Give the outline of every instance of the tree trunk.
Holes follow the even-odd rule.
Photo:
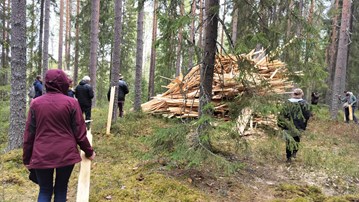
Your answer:
[[[190,46],[188,52],[189,50],[188,61],[188,69],[192,68],[194,65],[193,66],[193,61],[195,50],[194,52],[195,42],[195,26],[196,8],[196,0],[192,0],[191,11],[191,16],[192,18],[190,30],[190,39],[189,37],[190,42]]]
[[[214,111],[205,107],[211,102],[212,98],[212,87],[214,71],[214,66],[216,51],[216,43],[218,32],[217,34],[218,28],[218,18],[219,0],[206,0],[205,10],[207,19],[205,30],[205,39],[203,60],[203,64],[201,65],[200,74],[200,118],[204,115],[211,115]]]
[[[44,25],[44,35],[43,52],[43,72],[43,77],[41,78],[45,78],[45,75],[48,69],[48,54],[49,38],[50,30],[49,26],[50,22],[50,12],[51,0],[45,0],[45,9],[44,14],[45,12]]]
[[[234,8],[232,15],[232,41],[234,48],[236,43],[236,42],[238,35],[237,31],[238,29],[238,8],[236,7],[237,5],[238,4],[234,3],[234,7],[233,10]]]
[[[40,75],[42,70],[42,56],[43,38],[43,29],[44,11],[44,1],[46,0],[41,0],[40,7],[40,14],[39,31],[39,35],[38,52],[38,60],[37,72],[36,70],[37,75]]]
[[[152,35],[152,43],[151,48],[150,65],[149,75],[148,94],[148,100],[150,100],[155,94],[154,88],[155,86],[154,82],[155,74],[156,56],[156,46],[155,48],[157,33],[157,16],[158,0],[154,0],[153,20]]]
[[[33,82],[34,77],[33,79],[32,76],[33,76],[34,56],[34,48],[36,45],[35,39],[36,37],[36,31],[37,33],[35,26],[38,27],[35,24],[36,19],[35,10],[37,4],[35,0],[32,0],[32,3],[31,10],[28,11],[31,13],[29,17],[31,20],[31,24],[28,30],[30,30],[30,34],[29,32],[26,34],[30,35],[30,39],[28,43],[28,47],[27,49],[29,57],[29,61],[27,67],[27,71],[29,72],[30,76],[29,82]],[[37,73],[37,68],[35,72]],[[6,48],[4,47],[3,47],[4,49]],[[37,62],[36,60],[35,62]],[[35,53],[36,55],[36,52]]]
[[[224,38],[225,32],[224,34],[225,26],[223,23],[221,26],[222,30],[221,28],[221,43],[220,54],[222,54],[224,45]],[[227,4],[226,0],[224,0],[223,7],[223,14],[222,18],[223,22],[225,22],[225,18],[227,10],[226,11],[227,5]]]
[[[327,81],[329,89],[333,89],[333,85],[335,72],[335,66],[337,49],[338,41],[337,43],[338,35],[338,21],[339,15],[338,17],[337,11],[339,8],[339,0],[335,0],[335,4],[333,9],[334,9],[336,14],[333,16],[332,21],[332,28],[331,33],[330,44],[327,50],[327,54],[328,74],[328,79]],[[326,95],[326,103],[330,106],[332,106],[332,91],[328,91]]]
[[[8,137],[8,146],[7,150],[11,150],[22,147],[23,135],[25,127],[26,99],[26,31],[26,0],[20,0],[18,1],[11,1],[11,29],[12,27],[11,36],[11,84],[10,107],[10,123]]]
[[[99,21],[100,0],[92,0],[91,11],[91,36],[90,57],[90,64],[89,69],[90,71],[91,85],[94,91],[95,93],[96,91],[96,81],[97,61],[97,52],[99,41],[98,41]],[[96,106],[96,96],[95,96],[92,101],[93,106]]]
[[[66,25],[65,42],[65,68],[66,70],[70,70],[70,53],[71,29],[71,5],[72,1],[71,0],[67,0],[66,5]]]
[[[182,49],[182,39],[183,41],[182,28],[183,30],[182,26],[180,26],[178,32],[178,42],[176,54],[177,57],[176,62],[176,76],[178,76],[180,75],[182,71],[181,72],[181,67],[182,53],[181,55]],[[180,1],[180,17],[183,17],[184,13],[184,8],[183,1]]]
[[[76,85],[78,81],[78,72],[79,54],[79,23],[80,5],[80,0],[77,0],[76,11],[76,25],[75,42],[75,51],[74,66],[74,70],[73,81],[74,85]]]
[[[1,66],[2,70],[0,74],[0,85],[7,85],[8,83],[8,60],[7,49],[9,41],[8,38],[8,27],[9,21],[8,23],[7,18],[10,13],[9,12],[5,12],[8,10],[6,0],[3,0],[2,11],[2,21],[3,25],[2,36],[2,49],[1,62]]]
[[[121,42],[122,21],[122,0],[115,0],[115,6],[114,11],[115,15],[114,28],[114,44],[112,61],[111,80],[111,87],[114,86],[118,89],[120,67],[121,47],[120,48]],[[116,121],[117,119],[117,113],[118,103],[117,105],[118,90],[115,90],[115,101],[113,105],[113,108],[112,121]]]
[[[294,3],[293,0],[290,0],[290,1],[287,11],[287,24],[286,37],[287,43],[290,40],[291,36],[291,30],[292,26],[291,23],[292,25],[291,20],[291,15]]]
[[[63,45],[63,23],[64,7],[64,0],[60,0],[60,13],[59,34],[58,51],[58,69],[62,69],[62,61]]]
[[[199,18],[199,33],[198,46],[199,48],[203,48],[202,41],[203,43],[203,28],[204,24],[203,17],[203,1],[205,0],[199,0],[200,7]]]
[[[298,5],[298,14],[300,18],[303,16],[303,0],[299,0]],[[297,25],[296,34],[297,37],[301,36],[302,28],[302,24],[300,20]]]
[[[335,73],[332,92],[333,92],[332,96],[331,115],[332,119],[336,119],[338,111],[339,105],[337,96],[343,92],[345,88],[346,72],[348,56],[348,44],[350,36],[350,32],[349,28],[350,24],[351,4],[351,0],[343,0],[342,13],[340,30],[339,34],[338,49],[335,68]]]
[[[136,60],[135,87],[135,91],[134,110],[136,111],[140,111],[141,109],[141,104],[142,88],[141,90],[142,84],[141,86],[142,80],[142,75],[143,55],[143,29],[144,9],[144,2],[140,0],[139,5],[138,11],[137,26],[137,43]]]

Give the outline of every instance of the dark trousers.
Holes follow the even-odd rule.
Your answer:
[[[292,157],[296,157],[296,153],[297,153],[299,148],[300,138],[299,136],[295,136],[295,137],[292,138],[294,139],[287,139],[286,142],[286,156],[289,161]]]
[[[123,117],[123,109],[125,101],[118,101],[119,116],[119,117]]]
[[[82,113],[86,114],[85,115],[85,120],[91,120],[91,106],[89,107],[85,106],[81,106]]]
[[[346,123],[349,123],[349,107],[345,107],[347,108],[344,108],[345,116]],[[358,121],[355,115],[355,110],[356,106],[352,106],[352,109],[353,119],[355,123],[358,123]]]
[[[71,175],[74,165],[69,165],[71,166],[60,167],[62,168],[40,169],[34,169],[36,173],[38,182],[40,189],[38,197],[38,202],[51,202],[52,195],[54,192],[54,202],[66,202],[66,199],[69,179]],[[53,183],[53,178],[54,170],[56,170],[55,185]]]

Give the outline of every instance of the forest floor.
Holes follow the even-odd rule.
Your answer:
[[[285,163],[285,141],[279,136],[266,134],[247,136],[243,147],[225,158],[231,164],[227,164],[215,159],[219,156],[196,160],[192,153],[181,154],[180,146],[174,142],[168,141],[162,136],[176,134],[181,128],[185,127],[183,123],[144,115],[128,115],[114,125],[110,135],[105,135],[106,112],[94,109],[95,121],[92,128],[94,140],[94,147],[97,153],[97,157],[92,164],[90,201],[245,201],[359,201],[359,126],[315,118],[310,121],[308,129],[301,141],[301,146],[297,158],[291,163]],[[28,173],[22,164],[22,150],[16,150],[0,156],[0,201],[36,201],[38,187],[27,179]],[[79,165],[77,163],[69,183],[68,201],[75,201]],[[231,142],[225,141],[221,142],[214,138],[214,147],[221,148],[224,154],[231,150]],[[166,146],[162,149],[154,151],[156,145]],[[158,132],[166,128],[170,130],[162,134]],[[191,167],[187,165],[196,161]],[[173,141],[181,141],[174,138]],[[191,159],[186,161],[184,157]]]

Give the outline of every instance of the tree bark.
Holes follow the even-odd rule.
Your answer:
[[[62,69],[62,62],[63,46],[63,23],[64,7],[64,0],[60,0],[60,17],[59,30],[59,34],[58,51],[58,69]]]
[[[41,78],[45,78],[45,75],[48,69],[48,54],[49,38],[50,30],[49,26],[50,22],[50,7],[51,3],[50,0],[45,0],[45,9],[44,14],[45,12],[44,25],[44,35],[43,52],[43,72],[43,77]]]
[[[91,38],[90,59],[90,64],[89,69],[90,71],[91,85],[94,91],[95,93],[96,91],[96,79],[97,63],[97,59],[98,55],[97,53],[99,41],[98,42],[99,20],[100,0],[92,0],[91,11]],[[96,107],[96,96],[95,96],[92,101],[92,105]]]
[[[303,0],[299,0],[298,5],[298,14],[299,18],[302,18],[303,16]],[[301,36],[302,28],[302,24],[300,20],[297,25],[296,34],[297,37],[300,37]]]
[[[65,66],[66,70],[70,70],[70,53],[71,31],[71,5],[72,1],[71,0],[67,0],[66,5],[66,25],[65,42]]]
[[[143,55],[143,29],[144,9],[144,2],[141,0],[139,3],[138,13],[137,22],[137,46],[136,59],[135,88],[135,92],[134,109],[135,111],[139,111],[141,110],[141,106],[142,88],[141,90],[142,84],[142,75]]]
[[[15,1],[11,1],[11,29],[12,27],[11,36],[11,81],[10,110],[10,123],[8,137],[8,146],[7,150],[11,150],[22,147],[24,128],[25,130],[26,96],[26,29],[26,0],[17,0]]]
[[[155,44],[156,46],[157,28],[157,16],[158,0],[154,0],[153,18],[152,35],[152,43],[151,48],[150,65],[149,75],[148,94],[148,100],[149,100],[155,95],[154,86],[155,86],[154,82],[155,74],[156,56],[156,49]]]
[[[221,43],[220,54],[222,54],[224,45],[224,38],[225,32],[224,34],[225,27],[223,23],[221,26],[222,30],[221,28]],[[226,11],[227,5],[226,0],[224,0],[223,7],[223,13],[222,18],[223,22],[225,22],[225,18],[227,10]]]
[[[37,75],[40,75],[42,70],[42,56],[43,38],[43,29],[44,11],[44,1],[46,0],[41,0],[40,7],[40,14],[39,31],[39,35],[38,52],[38,62],[37,71]]]
[[[291,36],[292,23],[291,22],[291,15],[294,3],[293,0],[290,0],[290,2],[288,6],[287,13],[287,24],[286,37],[287,43],[290,40]]]
[[[193,64],[193,60],[195,51],[194,48],[196,43],[195,42],[195,26],[196,8],[196,0],[192,0],[191,11],[191,16],[192,18],[190,30],[190,39],[189,37],[190,42],[190,46],[188,52],[189,50],[188,61],[188,69],[192,68],[194,66]]]
[[[75,42],[75,51],[74,66],[74,70],[73,81],[74,85],[76,85],[78,81],[78,72],[79,54],[79,23],[80,5],[80,0],[77,0],[76,11],[76,25]]]
[[[6,11],[8,10],[7,1],[5,0],[3,0],[2,9],[2,21],[3,25],[2,36],[2,45],[1,66],[2,70],[0,74],[0,85],[7,85],[8,83],[8,54],[7,47],[9,46],[8,33],[8,27],[9,21],[8,23],[7,18],[9,14],[10,13]]]
[[[203,64],[201,65],[200,74],[200,118],[204,115],[211,115],[214,111],[205,107],[211,102],[212,98],[212,85],[213,81],[214,67],[216,51],[216,43],[218,32],[217,34],[218,28],[218,18],[219,0],[206,0],[205,10],[207,19],[205,30],[205,39],[203,60]]]
[[[120,69],[121,46],[121,42],[122,22],[122,0],[115,0],[115,6],[114,11],[115,15],[114,28],[114,44],[112,61],[111,82],[111,87],[114,86],[118,89],[119,75]],[[118,106],[117,102],[118,92],[116,89],[115,94],[115,101],[113,105],[112,122],[113,120],[113,122],[117,120],[117,110]]]
[[[233,8],[234,9],[232,15],[232,40],[233,46],[235,46],[238,35],[237,30],[238,32],[238,10],[237,5],[235,2]]]
[[[332,96],[331,115],[332,119],[336,119],[338,111],[339,105],[337,96],[343,92],[345,88],[346,74],[348,55],[348,44],[350,36],[350,24],[351,4],[351,0],[343,0],[342,11],[341,24],[340,28],[338,45],[338,49],[335,68],[335,73],[333,85]]]
[[[182,53],[181,55],[182,49],[183,31],[181,30],[183,30],[182,26],[180,26],[178,32],[178,41],[176,55],[177,56],[176,63],[176,77],[180,75],[182,71],[181,72],[181,67]],[[180,1],[180,17],[183,17],[184,13],[184,8],[183,1]]]
[[[203,28],[204,24],[203,17],[203,1],[205,0],[199,0],[200,9],[199,16],[199,33],[198,46],[199,48],[203,48]]]
[[[337,11],[339,8],[339,0],[335,0],[334,9],[336,14],[333,16],[332,21],[332,28],[331,33],[330,44],[327,50],[327,62],[328,66],[327,69],[329,76],[328,74],[328,79],[327,81],[329,89],[333,89],[333,85],[335,72],[335,66],[337,49],[338,41],[337,42],[338,36],[338,21],[339,15],[338,17]],[[330,106],[332,106],[332,91],[328,91],[326,97],[326,103]]]

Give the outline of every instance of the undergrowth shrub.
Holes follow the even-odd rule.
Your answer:
[[[3,151],[7,142],[7,137],[10,121],[9,123],[10,110],[10,106],[9,101],[1,101],[0,104],[0,115],[1,113],[0,120],[0,150]]]
[[[236,161],[230,162],[225,156],[213,152],[203,144],[197,145],[193,145],[193,141],[197,134],[196,134],[194,126],[190,124],[184,124],[181,122],[173,122],[169,127],[161,128],[157,128],[154,132],[152,136],[149,136],[144,139],[145,143],[149,144],[152,151],[145,156],[148,158],[155,156],[170,159],[169,166],[181,168],[202,168],[204,167],[219,171],[230,173],[237,170],[242,167],[241,163]],[[199,138],[201,142],[208,141],[210,134],[214,134],[211,132]]]

